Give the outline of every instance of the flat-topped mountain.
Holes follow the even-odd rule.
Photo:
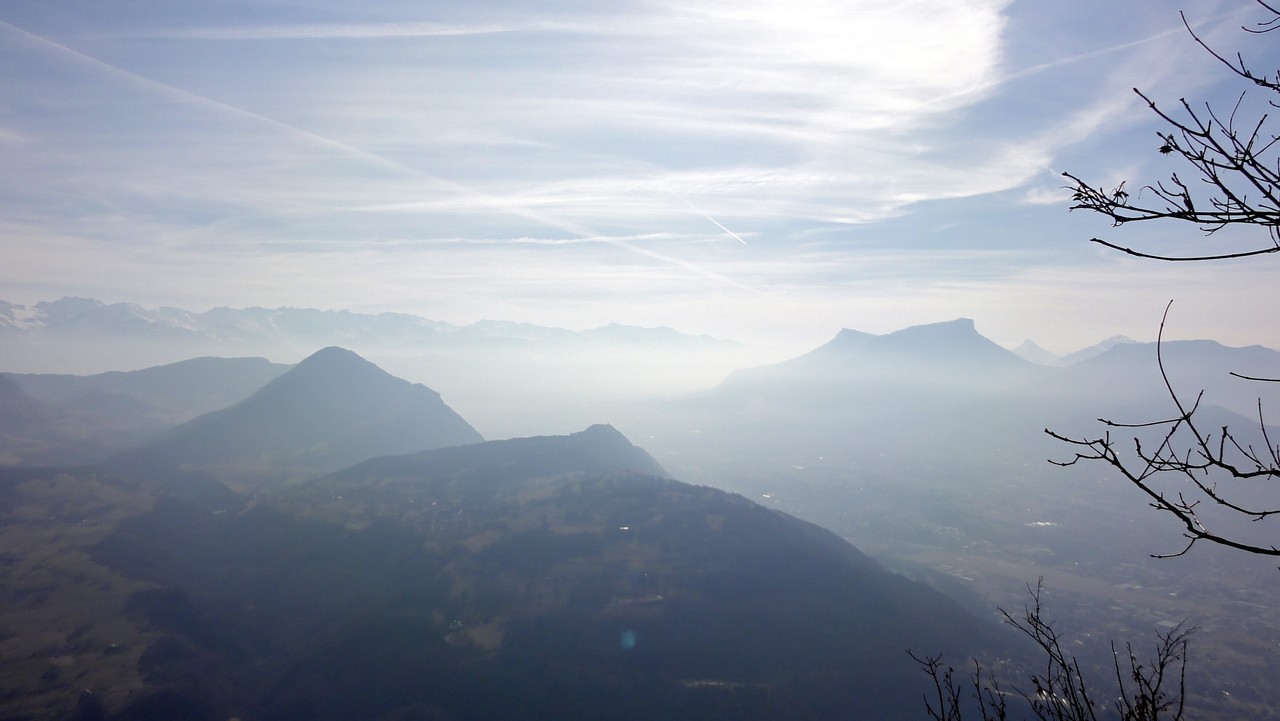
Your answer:
[[[132,469],[176,467],[202,470],[240,487],[307,478],[376,456],[409,452],[482,441],[481,436],[431,389],[396,378],[348,350],[332,347],[316,352],[239,403],[189,421],[112,460],[110,464]]]
[[[883,449],[908,438],[930,438],[930,453],[962,452],[975,445],[987,429],[966,420],[974,416],[992,420],[992,405],[1012,403],[1019,414],[1027,407],[1024,391],[1053,369],[1030,363],[979,334],[969,318],[913,327],[880,336],[846,329],[820,348],[781,363],[735,372],[720,385],[703,394],[653,406],[651,419],[622,427],[637,436],[654,436],[654,451],[681,459],[706,458],[708,448],[733,453],[735,458],[828,458],[837,455],[878,457]],[[1022,427],[1025,417],[1018,415],[1001,428]]]
[[[732,373],[724,385],[728,387],[740,382],[768,382],[797,385],[812,382],[844,384],[888,380],[927,384],[987,384],[1020,380],[1035,371],[1035,366],[978,333],[971,319],[962,318],[951,321],[911,327],[884,335],[875,335],[848,329],[841,330],[830,342],[808,353],[777,364]]]

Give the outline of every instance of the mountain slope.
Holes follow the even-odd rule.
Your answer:
[[[1123,335],[1114,335],[1094,345],[1067,354],[1057,359],[1057,365],[1070,366],[1089,359],[1106,352],[1114,347],[1137,343],[1132,339]]]
[[[113,459],[112,464],[138,471],[151,467],[199,468],[243,486],[300,479],[346,466],[371,457],[482,441],[478,433],[428,388],[396,378],[348,350],[332,347],[320,350],[239,403],[195,419]]]
[[[991,639],[991,628],[930,589],[889,573],[836,535],[731,494],[661,478],[657,464],[610,427],[598,426],[577,434],[475,444],[371,461],[264,497],[246,511],[217,514],[169,501],[126,523],[97,546],[93,556],[115,572],[157,587],[133,594],[125,606],[154,638],[140,661],[153,693],[193,708],[275,719],[406,718],[544,718],[734,719],[916,718],[920,675],[902,649],[968,651]]]
[[[48,461],[57,457],[57,445],[51,425],[52,411],[28,394],[8,377],[0,374],[0,466],[24,465]]]
[[[481,447],[463,445],[409,454],[374,458],[308,483],[289,497],[312,497],[321,489],[349,493],[365,478],[383,479],[378,493],[386,491],[386,481],[397,479],[407,487],[412,487],[417,477],[448,477],[458,479],[460,493],[492,493],[499,483],[518,483],[533,477],[555,477],[570,473],[595,473],[599,474],[632,473],[663,477],[669,475],[647,452],[635,446],[612,426],[597,425],[570,435],[521,438],[487,442]],[[468,484],[472,478],[483,478],[485,485],[483,489]]]
[[[289,368],[260,358],[199,358],[130,372],[111,372],[88,376],[53,374],[3,374],[4,381],[16,387],[42,410],[26,413],[8,426],[0,416],[0,432],[28,439],[25,452],[17,453],[15,443],[0,441],[0,453],[10,448],[11,464],[38,465],[69,465],[99,461],[174,426],[242,400]]]
[[[35,399],[66,409],[80,410],[92,402],[88,399],[109,396],[128,396],[152,408],[152,414],[172,419],[173,426],[206,413],[222,409],[247,397],[288,370],[291,366],[269,362],[263,358],[226,358],[202,357],[134,371],[116,371],[87,376],[59,374],[6,374]]]
[[[1280,352],[1260,346],[1230,347],[1208,340],[1163,341],[1158,348],[1169,381],[1182,398],[1191,403],[1202,389],[1205,403],[1223,406],[1237,413],[1256,418],[1258,401],[1274,409],[1280,401],[1280,391],[1274,383],[1252,381],[1232,375],[1237,374],[1258,378],[1273,378],[1280,374]],[[1130,342],[1116,344],[1065,369],[1063,376],[1071,387],[1088,389],[1088,395],[1105,399],[1110,403],[1136,403],[1144,399],[1158,401],[1167,407],[1167,390],[1161,376],[1156,343]]]

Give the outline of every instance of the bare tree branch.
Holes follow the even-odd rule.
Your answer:
[[[1280,141],[1266,112],[1249,113],[1246,104],[1248,90],[1280,95],[1280,70],[1270,73],[1254,71],[1240,53],[1223,54],[1204,41],[1183,14],[1182,21],[1193,41],[1248,86],[1225,114],[1208,104],[1197,106],[1180,99],[1176,112],[1168,112],[1140,90],[1133,90],[1168,129],[1158,133],[1158,153],[1172,157],[1188,167],[1198,182],[1185,182],[1176,171],[1165,180],[1145,185],[1133,196],[1121,184],[1108,192],[1066,172],[1074,200],[1070,210],[1087,210],[1108,217],[1116,228],[1134,222],[1177,221],[1194,225],[1207,237],[1228,226],[1256,226],[1266,237],[1248,250],[1185,254],[1149,252],[1095,237],[1090,241],[1134,257],[1173,262],[1198,262],[1248,258],[1280,252]],[[1051,463],[1066,467],[1088,461],[1102,461],[1145,494],[1151,506],[1178,519],[1188,544],[1180,551],[1156,557],[1181,556],[1202,541],[1258,555],[1280,556],[1276,543],[1257,542],[1232,521],[1261,522],[1280,515],[1280,493],[1272,492],[1274,506],[1245,498],[1243,483],[1280,479],[1280,448],[1272,442],[1259,399],[1257,417],[1260,446],[1240,440],[1228,427],[1206,428],[1200,411],[1203,391],[1187,404],[1175,389],[1165,368],[1163,338],[1169,310],[1166,306],[1156,346],[1158,370],[1176,414],[1162,420],[1133,423],[1098,419],[1109,430],[1099,438],[1074,438],[1046,429],[1045,433],[1075,448],[1072,458]],[[1280,28],[1280,6],[1254,0],[1269,16],[1245,31],[1261,35]],[[1116,446],[1109,429],[1141,431],[1160,429],[1153,445],[1133,436],[1130,450]],[[1280,379],[1231,374],[1249,380],[1278,383]]]
[[[1198,510],[1201,500],[1207,500],[1251,521],[1259,521],[1280,514],[1280,508],[1252,508],[1231,500],[1217,488],[1217,483],[1206,479],[1214,470],[1235,479],[1280,478],[1280,449],[1272,444],[1259,407],[1259,424],[1269,452],[1265,458],[1251,447],[1239,444],[1226,427],[1222,428],[1217,442],[1197,426],[1195,415],[1200,406],[1201,394],[1190,407],[1181,400],[1168,376],[1163,357],[1163,337],[1171,301],[1162,319],[1157,341],[1157,364],[1167,392],[1178,412],[1174,418],[1144,423],[1124,424],[1099,419],[1105,426],[1119,428],[1139,428],[1166,427],[1155,452],[1145,451],[1141,439],[1133,438],[1135,463],[1119,453],[1109,433],[1098,439],[1073,438],[1045,428],[1046,433],[1057,440],[1080,448],[1069,461],[1050,460],[1054,465],[1071,466],[1083,461],[1102,461],[1113,467],[1130,483],[1146,494],[1152,507],[1171,514],[1181,521],[1188,544],[1180,552],[1154,555],[1159,559],[1184,555],[1198,540],[1260,555],[1280,556],[1280,548],[1241,541],[1209,527]],[[1167,474],[1189,483],[1199,496],[1193,500],[1180,492],[1174,498],[1155,486],[1156,474]],[[1232,451],[1254,467],[1246,468],[1228,458]],[[1175,437],[1180,432],[1191,440],[1188,446],[1180,445]]]
[[[1089,691],[1089,683],[1078,660],[1064,649],[1063,637],[1044,616],[1042,578],[1033,589],[1028,585],[1030,600],[1018,616],[999,609],[1006,623],[1032,641],[1044,669],[1028,672],[1029,689],[1014,688],[1013,695],[1023,700],[1037,721],[1097,721],[1102,710]],[[1179,626],[1159,635],[1154,655],[1142,662],[1129,643],[1122,656],[1112,643],[1115,687],[1103,696],[1115,699],[1113,705],[1123,721],[1181,721],[1185,708],[1185,679],[1188,639],[1197,629]],[[958,679],[954,668],[942,663],[940,657],[920,657],[908,650],[909,655],[933,681],[934,693],[925,697],[927,713],[935,721],[964,721],[967,713],[982,721],[1006,721],[1008,717],[1007,695],[992,672],[975,661],[973,672],[965,682]]]

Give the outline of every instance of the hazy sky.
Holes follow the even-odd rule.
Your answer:
[[[1155,152],[1159,125],[1129,89],[1137,85],[1171,107],[1180,97],[1229,103],[1243,88],[1193,44],[1168,0],[848,0],[625,2],[189,2],[0,0],[0,299],[26,304],[71,295],[195,309],[283,305],[413,313],[458,324],[489,317],[582,328],[618,321],[806,349],[846,326],[876,333],[966,315],[995,341],[1012,346],[1028,336],[1061,353],[1118,333],[1152,339],[1165,302],[1176,299],[1170,335],[1280,346],[1274,315],[1276,259],[1191,267],[1126,259],[1085,242],[1092,235],[1139,243],[1197,238],[1187,227],[1113,230],[1097,218],[1069,212],[1060,172],[1068,170],[1102,183],[1156,179],[1179,167]],[[1195,1],[1187,17],[1209,41],[1276,69],[1275,37],[1248,38],[1237,28],[1262,16],[1249,0]]]

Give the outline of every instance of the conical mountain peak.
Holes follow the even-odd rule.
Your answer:
[[[330,346],[321,349],[309,356],[297,365],[301,366],[322,364],[327,365],[335,365],[340,363],[351,364],[362,364],[376,367],[353,351],[337,346]]]
[[[1054,365],[1060,360],[1059,356],[1045,349],[1030,339],[1026,339],[1018,347],[1014,348],[1012,352],[1025,360],[1042,365]]]
[[[332,345],[312,354],[244,401],[241,405],[269,409],[271,413],[279,413],[284,408],[309,413],[334,411],[350,413],[358,411],[379,412],[379,408],[388,403],[400,405],[403,393],[431,395],[439,403],[439,395],[435,391],[396,377],[352,351]]]
[[[395,377],[350,350],[332,347],[318,351],[241,402],[226,409],[198,417],[126,455],[130,460],[195,465],[228,477],[295,480],[332,471],[375,456],[412,452],[484,440],[472,427],[443,402],[435,390]]]
[[[613,426],[609,424],[594,424],[581,431],[570,435],[581,439],[604,443],[613,443],[622,442],[630,445],[630,441],[619,431]]]
[[[399,380],[371,362],[351,350],[335,346],[330,346],[317,351],[301,361],[290,370],[281,376],[280,380],[291,379],[290,383],[302,379],[312,382],[342,378],[348,380],[359,377],[388,379],[394,381]]]

